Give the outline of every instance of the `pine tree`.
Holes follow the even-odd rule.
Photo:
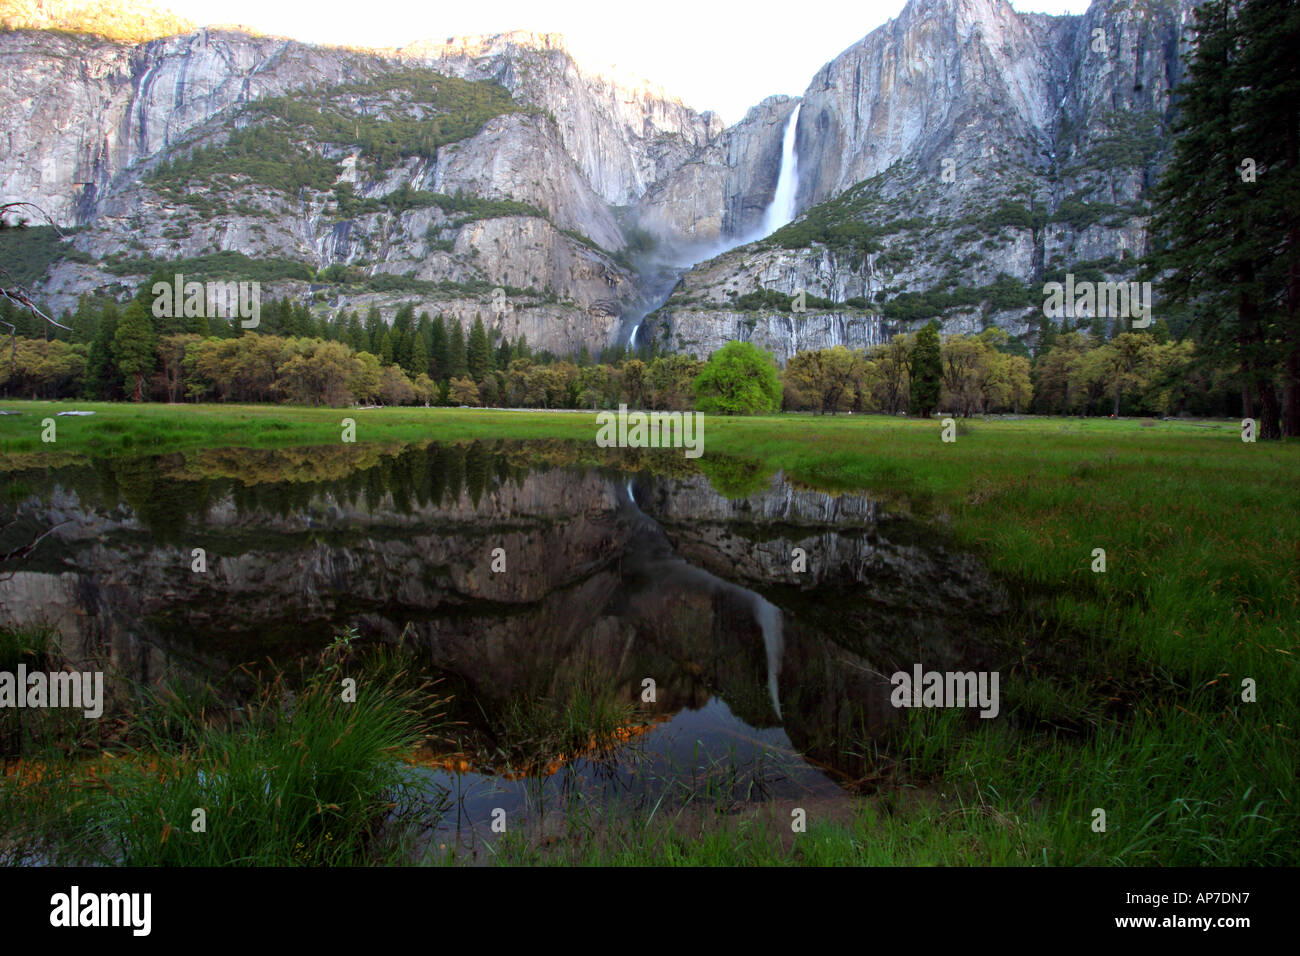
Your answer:
[[[119,400],[122,396],[122,377],[114,361],[113,344],[119,322],[119,313],[116,303],[110,301],[106,303],[100,315],[97,330],[88,350],[85,378],[85,393],[87,398],[98,400]]]
[[[113,339],[113,356],[126,388],[131,392],[133,401],[142,401],[145,379],[154,369],[156,358],[154,350],[155,336],[151,320],[142,303],[136,299],[127,306]]]
[[[177,334],[191,331],[192,320],[184,316],[184,296],[181,302],[175,304],[177,311],[169,317],[155,318],[154,307],[156,298],[153,291],[156,285],[161,284],[166,286],[168,290],[166,294],[169,298],[177,275],[159,268],[145,281],[138,286],[133,301],[140,303],[150,317],[151,323],[159,335]],[[186,282],[192,281],[196,277],[186,276]]]
[[[25,333],[26,323],[20,318],[19,311],[8,298],[0,296],[0,321],[3,325],[0,331],[8,330],[11,325],[15,327],[13,334],[17,336],[26,337]]]
[[[1296,174],[1300,135],[1300,71],[1294,51],[1300,40],[1300,17],[1295,4],[1276,0],[1210,0],[1195,8],[1196,40],[1184,83],[1177,90],[1178,119],[1172,157],[1155,192],[1154,251],[1149,263],[1159,270],[1171,270],[1160,286],[1166,302],[1192,304],[1199,349],[1237,367],[1243,385],[1244,417],[1258,417],[1260,438],[1278,438],[1285,433],[1300,434],[1300,330],[1297,325],[1300,302],[1300,178]],[[1280,402],[1274,382],[1281,379],[1284,396]]]
[[[448,353],[446,373],[449,378],[462,378],[468,375],[468,361],[467,348],[463,329],[458,319],[453,318],[449,321],[448,346]]]
[[[389,365],[393,364],[394,358],[394,346],[392,330],[390,329],[383,334],[379,355],[382,365]]]
[[[469,374],[475,381],[481,383],[491,369],[491,352],[485,328],[480,315],[476,315],[469,337],[467,361]]]
[[[76,330],[72,340],[81,343],[88,343],[93,341],[97,333],[99,322],[99,316],[93,304],[86,294],[79,296],[77,309],[71,326]]]
[[[413,327],[414,319],[414,306],[410,303],[404,303],[397,311],[395,315],[392,327],[396,333],[405,333],[410,332]]]
[[[206,308],[202,314],[186,320],[189,325],[189,331],[206,338],[211,335],[211,328]]]
[[[354,311],[348,316],[345,342],[356,352],[361,352],[366,350],[367,339],[358,314]]]
[[[1043,317],[1041,322],[1036,351],[1037,355],[1044,355],[1051,350],[1058,337],[1058,331],[1054,322],[1049,318]]]
[[[1279,376],[1282,385],[1281,433],[1289,437],[1300,435],[1300,56],[1300,5],[1286,0],[1245,0],[1240,11],[1246,40],[1241,70],[1250,100],[1243,105],[1244,136],[1256,149],[1250,155],[1266,172],[1257,177],[1258,192],[1254,197],[1262,227],[1252,238],[1259,247],[1262,285],[1267,291],[1263,297],[1275,312],[1274,326],[1278,326]]]
[[[414,334],[413,330],[395,331],[394,340],[394,362],[402,368],[409,371],[412,357]]]
[[[296,303],[291,308],[288,333],[292,337],[306,338],[315,336],[314,320],[307,306],[302,303]]]
[[[418,335],[414,339],[414,344],[411,349],[410,363],[407,372],[413,378],[420,374],[430,375],[430,366],[429,357],[424,338]]]
[[[1103,343],[1111,338],[1112,325],[1110,317],[1098,315],[1093,317],[1090,326],[1090,333],[1098,343]]]
[[[411,345],[412,351],[412,367],[416,365],[414,357],[415,344],[417,340],[422,341],[426,357],[425,361],[416,374],[423,372],[430,375],[428,356],[431,356],[431,344],[432,324],[427,312],[421,312],[414,329]]]
[[[261,310],[260,323],[257,329],[248,331],[269,335],[284,335],[286,330],[288,314],[292,310],[286,298],[279,300],[272,300]],[[231,326],[237,329],[242,329],[241,323],[232,321]]]
[[[911,378],[910,399],[913,413],[924,418],[930,417],[939,404],[942,378],[942,362],[938,323],[933,320],[917,332],[916,343],[912,353],[910,374]]]
[[[364,325],[365,343],[361,351],[367,351],[378,356],[382,348],[382,342],[383,336],[387,330],[383,322],[379,309],[375,306],[371,306],[367,312]]]
[[[430,373],[432,378],[436,381],[443,382],[447,381],[449,377],[450,356],[448,334],[443,317],[439,314],[432,323],[430,356],[432,369]]]
[[[343,324],[343,309],[334,315],[330,315],[327,311],[319,322],[319,336],[326,341],[340,341],[340,334]]]

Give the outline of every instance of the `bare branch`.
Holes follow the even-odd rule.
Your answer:
[[[46,314],[35,304],[30,293],[22,287],[13,282],[12,276],[0,266],[0,295],[22,308],[27,310],[52,325],[69,332],[75,331],[58,322]]]
[[[33,295],[16,281],[6,270],[0,267],[0,296],[37,316],[51,325],[69,332],[74,331],[50,317],[36,305]],[[55,231],[61,240],[67,237],[48,213],[41,207],[31,202],[19,201],[0,204],[0,228],[14,228],[4,224],[4,217],[16,209],[29,208],[36,211]],[[24,228],[26,224],[22,222],[16,228]],[[13,350],[16,354],[16,342]],[[11,353],[11,364],[14,357]]]
[[[70,523],[75,519],[65,519],[40,534],[29,543],[0,556],[0,566],[12,560],[29,557],[41,541],[63,525]]]
[[[37,211],[40,215],[56,232],[60,238],[67,238],[53,218],[41,207],[31,202],[19,201],[0,204],[0,223],[2,223],[5,215],[9,214],[11,210],[23,207],[28,207]],[[18,228],[24,227],[26,223],[19,223]]]

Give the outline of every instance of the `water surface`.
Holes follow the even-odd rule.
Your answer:
[[[578,801],[656,808],[705,796],[727,804],[841,795],[869,773],[869,745],[901,717],[890,705],[888,675],[899,669],[994,670],[1000,665],[993,638],[1005,601],[976,560],[945,545],[942,534],[866,495],[835,495],[799,487],[741,463],[688,463],[670,452],[593,464],[590,450],[559,442],[465,443],[268,450],[218,449],[165,456],[104,459],[7,475],[18,519],[0,538],[0,550],[42,529],[56,529],[0,588],[3,620],[54,624],[71,658],[106,662],[138,681],[178,676],[216,680],[249,660],[289,661],[319,650],[349,628],[366,640],[401,641],[448,699],[446,737],[430,748],[418,770],[445,811],[441,828],[471,842],[486,833],[493,809],[535,824]],[[583,744],[566,731],[594,708],[626,715],[615,737]],[[195,548],[204,550],[206,571],[194,572]]]

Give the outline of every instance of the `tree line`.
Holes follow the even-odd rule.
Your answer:
[[[317,318],[304,303],[281,300],[264,304],[257,330],[242,330],[237,323],[205,318],[155,318],[150,307],[152,279],[129,304],[82,299],[75,313],[64,314],[64,331],[0,301],[0,320],[16,325],[17,336],[0,355],[0,388],[6,396],[44,399],[83,398],[90,400],[272,402],[338,407],[358,403],[567,408],[630,406],[682,411],[692,406],[692,384],[702,364],[687,356],[632,357],[626,350],[609,349],[594,363],[585,348],[568,358],[530,349],[525,336],[493,338],[478,315],[468,330],[454,317],[416,315],[414,304],[403,304],[389,325],[374,307],[362,319],[356,311]]]
[[[783,373],[782,408],[822,413],[863,412],[928,415],[936,411],[963,417],[1001,413],[1076,415],[1119,415],[1237,414],[1240,398],[1227,368],[1207,362],[1191,340],[1173,341],[1159,324],[1153,331],[1122,332],[1108,340],[1087,328],[1062,330],[1049,324],[1033,360],[1011,349],[1007,332],[994,326],[977,335],[953,335],[939,342],[936,325],[892,337],[888,343],[865,349],[832,348],[795,354]]]
[[[939,340],[937,322],[865,350],[839,347],[797,353],[781,371],[771,356],[746,343],[730,343],[705,362],[683,354],[642,358],[613,351],[594,364],[584,353],[564,358],[530,350],[525,339],[493,341],[477,317],[467,334],[456,318],[432,317],[403,304],[390,327],[373,308],[362,321],[355,312],[318,319],[301,303],[274,301],[262,309],[262,328],[244,333],[222,321],[224,335],[215,335],[207,319],[155,319],[140,296],[122,308],[109,300],[98,307],[86,300],[63,321],[71,331],[50,328],[49,338],[18,337],[0,364],[0,390],[12,397],[179,402],[267,402],[336,407],[361,404],[492,407],[697,409],[726,414],[787,411],[977,415],[1003,413],[1090,415],[1238,414],[1240,397],[1231,369],[1188,339],[1173,340],[1162,322],[1149,331],[1123,331],[1108,340],[1092,326],[1044,325],[1032,360],[999,328]]]

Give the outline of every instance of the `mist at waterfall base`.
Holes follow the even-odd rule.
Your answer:
[[[630,349],[636,350],[639,330],[644,318],[664,304],[671,294],[682,274],[694,266],[738,247],[764,238],[795,219],[798,181],[797,129],[802,103],[796,105],[787,122],[783,133],[781,165],[774,195],[757,227],[743,234],[702,243],[663,244],[637,265],[642,278],[644,292],[636,308],[623,316],[619,338]]]

